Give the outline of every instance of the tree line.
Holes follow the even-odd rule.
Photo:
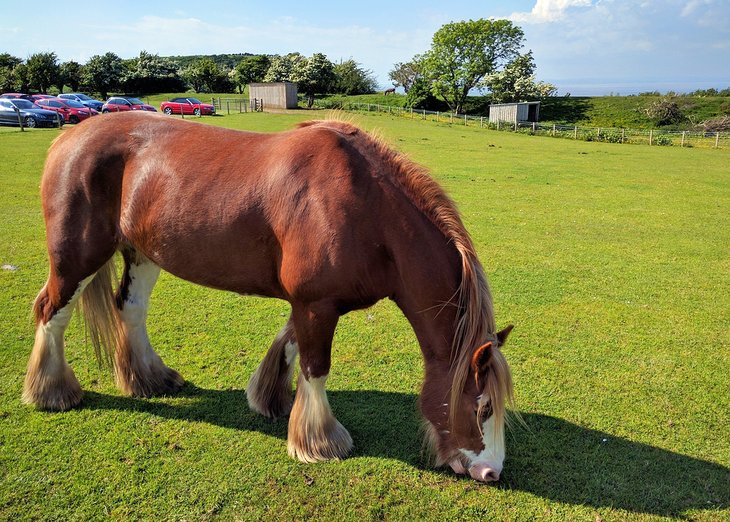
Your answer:
[[[0,54],[0,90],[5,92],[13,90],[46,92],[53,87],[61,91],[66,87],[98,93],[105,99],[110,92],[123,92],[141,94],[192,90],[196,92],[242,92],[248,83],[288,81],[296,83],[311,107],[316,94],[364,94],[374,92],[377,87],[372,71],[366,70],[353,59],[333,63],[322,53],[314,53],[310,58],[296,52],[283,55],[219,55],[219,61],[212,57],[163,57],[142,50],[137,58],[122,59],[112,52],[93,56],[84,65],[73,61],[59,63],[54,52],[36,53],[24,61],[8,54]],[[508,20],[478,19],[445,24],[433,36],[430,49],[407,62],[395,64],[389,75],[395,87],[402,87],[406,93],[406,105],[415,108],[438,109],[445,105],[454,113],[463,112],[466,99],[474,91],[489,92],[491,102],[528,101],[554,95],[557,89],[554,85],[536,80],[535,71],[536,67],[532,51],[522,52],[525,41],[523,30]]]
[[[247,84],[257,82],[291,81],[298,84],[299,91],[307,95],[311,105],[316,93],[362,94],[374,92],[377,84],[371,71],[365,69],[353,59],[333,63],[321,52],[308,57],[296,52],[285,55],[225,55],[221,63],[213,57],[162,57],[143,50],[138,57],[124,60],[113,52],[92,56],[84,65],[74,61],[60,63],[54,51],[37,53],[24,60],[6,53],[0,53],[0,92],[47,92],[54,89],[61,92],[67,87],[74,91],[98,92],[103,99],[113,92],[143,94],[192,90],[199,93],[213,92],[222,93],[242,92]],[[241,57],[234,65],[231,60],[237,56]]]

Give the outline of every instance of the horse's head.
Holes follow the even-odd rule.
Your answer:
[[[421,407],[427,422],[426,426],[428,441],[435,452],[437,465],[448,465],[458,474],[468,474],[474,479],[485,482],[499,480],[505,454],[504,434],[506,403],[511,403],[513,394],[511,377],[508,365],[500,349],[512,329],[511,325],[496,334],[487,342],[474,350],[468,365],[468,374],[460,393],[444,394],[443,386],[425,386],[421,401]]]

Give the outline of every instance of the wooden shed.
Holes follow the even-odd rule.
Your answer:
[[[289,82],[278,82],[274,83],[252,83],[248,85],[249,93],[249,97],[252,101],[255,99],[263,103],[264,110],[271,108],[290,109],[297,108],[297,85]]]
[[[489,105],[489,121],[493,123],[502,122],[516,123],[525,122],[537,122],[539,119],[539,111],[540,101],[533,102],[521,102],[515,103],[493,104]]]

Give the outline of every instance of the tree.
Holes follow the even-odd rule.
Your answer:
[[[431,87],[429,83],[426,79],[421,77],[416,79],[411,85],[407,93],[404,104],[407,108],[431,110],[432,111],[437,110],[439,111],[444,110],[444,102],[436,98],[431,91]]]
[[[500,103],[522,101],[545,98],[554,94],[558,90],[555,86],[548,83],[535,81],[535,65],[531,50],[527,54],[520,55],[504,67],[502,71],[496,72],[487,76],[484,83],[492,93],[492,101]]]
[[[272,58],[271,63],[264,77],[264,82],[287,82],[291,81],[291,74],[296,64],[305,58],[299,53],[290,53],[284,56],[276,56]]]
[[[82,77],[82,83],[87,86],[90,90],[100,93],[102,98],[107,98],[110,91],[119,89],[125,72],[123,62],[119,56],[112,52],[108,52],[103,55],[95,55],[90,58],[83,68]]]
[[[22,59],[13,56],[8,53],[0,53],[0,91],[5,92],[11,91],[15,89],[15,80],[16,82],[15,68],[22,63]]]
[[[375,92],[377,86],[377,82],[373,76],[372,71],[365,69],[353,59],[341,61],[333,67],[336,78],[335,92],[349,95],[366,94]]]
[[[47,52],[45,53],[37,53],[30,56],[26,62],[29,87],[42,93],[45,93],[49,87],[56,84],[60,75],[60,69],[55,52]]]
[[[307,96],[307,106],[311,108],[313,104],[315,94],[320,93],[325,93],[330,91],[335,81],[334,66],[323,53],[314,53],[310,59],[305,58],[297,62],[294,66],[290,75],[291,81],[297,83],[298,90]]]
[[[431,82],[431,87],[434,94],[444,99],[452,111],[457,113],[462,111],[464,102],[470,90],[484,87],[482,80],[516,58],[523,43],[524,35],[522,30],[507,20],[491,20],[479,19],[445,24],[434,34],[430,50],[426,53],[424,61],[424,72]]]
[[[262,82],[271,63],[270,57],[264,55],[256,55],[243,58],[235,67],[234,82],[239,87],[239,92],[243,92],[244,89],[248,84]]]
[[[29,77],[27,67],[25,63],[20,63],[13,68],[13,86],[11,90],[19,92],[27,92],[30,90],[29,81]]]
[[[123,87],[126,92],[144,93],[159,92],[172,92],[184,89],[184,83],[179,74],[176,66],[168,59],[162,58],[155,54],[149,53],[143,50],[137,58],[127,62],[127,68],[123,80]]]
[[[393,69],[389,73],[389,78],[392,80],[395,87],[403,87],[406,93],[407,94],[416,81],[423,77],[422,71],[423,69],[423,55],[417,55],[410,61],[405,63],[401,62],[395,64]]]
[[[81,81],[82,67],[78,62],[72,61],[64,62],[60,65],[60,71],[58,83],[59,92],[62,92],[65,85],[69,86],[74,92],[79,90],[79,86]]]
[[[194,62],[189,66],[183,70],[181,74],[184,80],[187,81],[196,92],[231,92],[233,89],[233,85],[228,75],[228,71],[217,65],[211,58],[202,58]]]

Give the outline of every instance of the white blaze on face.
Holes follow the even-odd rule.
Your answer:
[[[468,458],[470,470],[476,467],[493,470],[497,477],[502,470],[505,453],[505,447],[503,427],[497,431],[496,421],[494,416],[490,416],[483,424],[482,428],[484,449],[478,454],[473,451],[465,449],[460,449],[461,453]],[[482,480],[478,477],[473,477],[479,480]]]

